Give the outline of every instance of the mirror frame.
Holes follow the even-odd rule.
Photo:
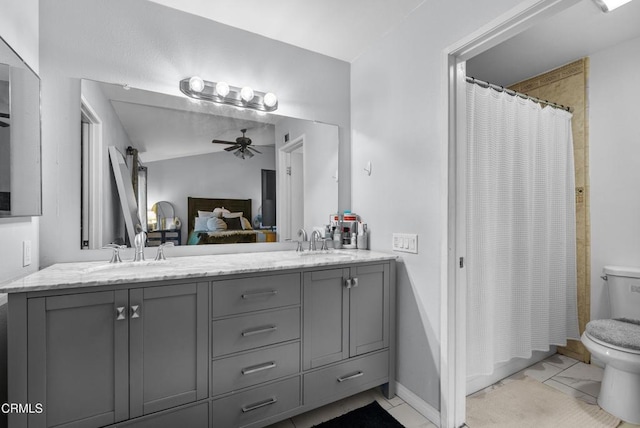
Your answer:
[[[10,183],[17,182],[22,186],[27,182],[27,186],[20,191],[18,201],[22,198],[28,198],[27,204],[28,208],[19,205],[15,207],[16,198],[12,197],[13,185],[9,197],[12,201],[10,210],[0,210],[0,218],[28,217],[41,216],[43,203],[42,190],[42,166],[41,87],[41,81],[40,77],[9,44],[0,35],[0,51],[6,51],[7,57],[0,57],[0,63],[9,66],[9,113],[11,124],[9,143],[11,153],[16,146],[23,148],[32,140],[32,144],[18,154],[10,153],[9,169]],[[37,83],[37,100],[35,95],[30,99],[31,107],[38,106],[31,110],[25,109],[26,114],[12,117],[17,100],[19,105],[24,104],[22,98],[17,99],[13,73],[14,70],[19,70],[29,74],[29,78],[34,78]],[[24,95],[30,92],[36,92],[34,87],[22,91]],[[37,137],[32,129],[37,127]],[[32,178],[35,174],[37,171],[37,179]],[[36,113],[31,115],[27,113]]]

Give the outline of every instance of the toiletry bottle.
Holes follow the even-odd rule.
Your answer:
[[[337,229],[334,231],[333,238],[333,248],[336,249],[341,249],[342,247],[342,236],[339,229]]]

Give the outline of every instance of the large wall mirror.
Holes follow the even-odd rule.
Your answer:
[[[40,79],[19,56],[0,37],[0,217],[38,216],[42,214],[40,123]]]
[[[310,229],[326,224],[338,206],[338,126],[239,109],[191,99],[89,80],[81,80],[82,126],[82,248],[97,249],[109,243],[127,244],[127,233],[123,212],[131,213],[137,210],[139,223],[147,231],[150,245],[171,242],[181,245],[280,242],[295,238],[298,228]],[[126,158],[132,185],[125,195],[137,194],[136,207],[123,208],[107,152],[115,149]],[[251,141],[248,150],[237,144],[248,137]],[[160,215],[157,206],[171,207]],[[173,218],[165,217],[170,210]]]

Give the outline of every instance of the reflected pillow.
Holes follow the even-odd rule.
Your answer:
[[[214,216],[214,212],[208,211],[204,211],[198,210],[198,217],[212,217]]]
[[[228,213],[230,213],[231,212],[223,207],[219,207],[221,208],[215,208],[213,211],[213,216],[218,217],[223,217],[223,214]]]
[[[225,212],[227,213],[223,213],[223,218],[239,218],[243,217],[243,212]]]
[[[242,226],[244,230],[251,230],[253,229],[251,224],[247,218],[243,217],[241,217]]]
[[[233,217],[229,218],[225,217],[224,221],[227,225],[227,229],[230,230],[243,230],[241,219],[241,217]]]
[[[212,217],[208,219],[207,223],[207,227],[209,231],[214,231],[227,230],[227,224],[221,219],[216,217]]]
[[[194,231],[202,232],[204,231],[208,231],[207,221],[212,217],[195,217]]]

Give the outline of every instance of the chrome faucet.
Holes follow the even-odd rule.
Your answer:
[[[147,235],[145,231],[140,231],[135,235],[134,242],[135,247],[134,262],[144,261],[145,259],[144,254],[144,250],[146,242]]]
[[[309,244],[309,251],[314,251],[318,248],[316,248],[316,244],[317,240],[321,238],[321,235],[319,231],[317,230],[313,230]]]
[[[174,242],[166,242],[159,245],[157,251],[156,258],[155,256],[155,261],[167,260],[164,254],[164,248],[168,246],[174,246]]]
[[[104,246],[103,245],[102,249],[112,249],[113,251],[112,256],[109,263],[118,263],[122,262],[122,261],[119,254],[119,250],[127,247],[123,245],[113,244],[108,244]]]
[[[299,237],[301,236],[303,242],[308,240],[308,236],[306,230],[302,228],[300,228],[297,233],[298,238]]]

